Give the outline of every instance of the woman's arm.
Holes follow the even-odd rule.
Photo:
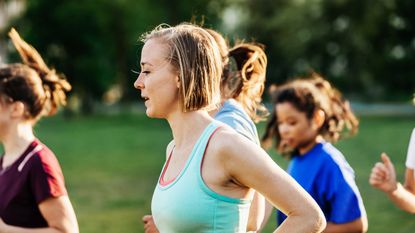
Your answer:
[[[407,167],[406,172],[404,186],[401,185],[396,179],[396,174],[394,166],[386,154],[382,154],[381,158],[383,163],[380,162],[376,163],[372,170],[370,177],[369,182],[372,186],[386,193],[390,199],[395,205],[401,209],[410,213],[415,213],[415,193],[414,170]]]
[[[275,209],[273,205],[266,200],[265,201],[265,205],[264,220],[261,225],[260,228],[259,232],[261,232],[264,227],[265,227],[268,222],[270,217],[272,214],[272,213]]]
[[[0,233],[79,233],[78,225],[75,214],[68,196],[61,196],[56,198],[49,198],[39,204],[39,208],[41,213],[47,222],[49,227],[45,228],[24,228],[15,226],[7,225],[0,218]]]
[[[250,207],[249,214],[247,229],[248,232],[255,232],[259,231],[262,224],[265,220],[265,215],[264,217],[265,211],[265,199],[260,193],[256,192],[255,191],[254,196]]]
[[[396,187],[393,191],[387,192],[388,197],[389,197],[396,206],[405,211],[410,213],[415,214],[415,189],[414,174],[414,170],[407,167],[405,175],[405,180],[404,185],[399,184],[401,183],[396,183]]]
[[[224,146],[219,146],[219,150],[224,168],[235,181],[246,186],[254,189],[259,192],[271,203],[287,215],[287,219],[279,227],[275,232],[288,232],[292,233],[301,232],[321,232],[325,227],[325,219],[323,214],[316,202],[312,198],[302,187],[273,161],[268,154],[257,145],[242,137],[237,137],[224,133],[221,138],[221,142],[215,140]]]
[[[329,222],[327,224],[326,230],[325,228],[324,233],[358,233],[367,232],[368,224],[367,218],[366,216],[362,216],[362,217],[354,221],[346,223],[340,224]]]

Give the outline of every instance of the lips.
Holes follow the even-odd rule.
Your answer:
[[[286,154],[291,154],[293,152],[294,148],[292,146],[293,140],[288,138],[284,138],[282,139],[281,140],[279,146],[279,148],[278,148],[281,153]]]
[[[286,146],[290,146],[291,142],[292,144],[292,139],[286,138],[282,138],[280,142],[281,145]]]
[[[145,96],[141,96],[142,100],[143,98],[145,102],[146,101],[150,99],[149,98]]]

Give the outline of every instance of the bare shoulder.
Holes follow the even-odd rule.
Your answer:
[[[243,137],[230,127],[227,125],[223,124],[212,137],[211,139],[211,143],[214,144],[217,149],[225,150],[231,148],[236,144],[239,144],[243,142],[241,140]]]
[[[252,153],[252,151],[262,151],[261,147],[251,141],[245,137],[241,135],[227,125],[224,125],[212,136],[209,148],[211,149],[210,151],[214,154],[220,155],[222,159],[231,159],[235,156],[241,157],[240,156],[246,153],[243,152],[248,152]]]

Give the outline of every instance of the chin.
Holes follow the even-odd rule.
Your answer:
[[[150,112],[148,108],[146,111],[146,115],[150,118],[156,118],[151,111]]]
[[[150,118],[155,118],[159,119],[164,118],[164,117],[157,114],[153,112],[151,112],[148,108],[146,111],[146,115]]]

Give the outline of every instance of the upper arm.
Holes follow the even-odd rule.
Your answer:
[[[404,187],[410,192],[415,195],[415,183],[414,179],[415,159],[415,128],[414,128],[411,135],[408,148],[406,162],[406,166],[407,168],[405,174],[405,178]]]
[[[340,224],[336,224],[329,222],[328,221],[327,226],[325,230],[324,229],[324,233],[340,233],[359,232],[366,232],[367,230],[367,220],[363,217],[360,218],[355,220],[351,222]]]
[[[51,197],[56,197],[60,196],[67,195],[67,192],[65,187],[63,174],[60,166],[57,160],[54,155],[49,153],[46,151],[42,151],[38,156],[34,156],[32,160],[30,165],[25,165],[30,169],[29,174],[29,180],[35,201],[39,203]]]
[[[415,128],[414,128],[411,135],[409,142],[407,153],[406,163],[407,168],[415,169]]]
[[[358,189],[354,179],[354,175],[351,170],[342,169],[333,162],[327,169],[325,177],[328,181],[323,183],[325,185],[321,188],[324,192],[326,201],[330,204],[327,222],[333,222],[339,224],[349,223],[366,216],[365,211],[361,197]]]
[[[221,133],[220,140],[215,139],[211,145],[215,145],[214,157],[220,160],[218,164],[229,179],[233,180],[242,187],[248,187],[253,189],[260,193],[273,205],[285,213],[288,217],[286,221],[279,227],[279,232],[320,232],[325,226],[325,221],[324,216],[317,204],[308,193],[271,159],[264,150],[254,143],[235,133]]]
[[[410,168],[407,168],[405,174],[405,178],[404,185],[405,189],[406,189],[410,192],[415,195],[415,190],[414,169]]]
[[[243,185],[254,189],[260,193],[275,206],[288,215],[302,213],[307,210],[318,207],[309,195],[293,179],[272,160],[264,150],[254,143],[243,137],[234,135],[230,136],[224,135],[221,140],[224,141],[229,138],[232,142],[225,145],[220,152],[225,168],[229,175],[239,183]]]
[[[40,212],[47,222],[49,227],[54,228],[60,232],[67,233],[78,233],[79,231],[77,222],[75,214],[68,196],[64,195],[65,196],[55,197],[49,198],[41,202],[39,205]]]

